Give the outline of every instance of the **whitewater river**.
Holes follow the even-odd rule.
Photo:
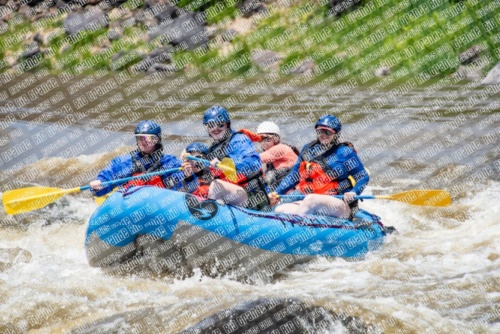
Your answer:
[[[177,333],[219,311],[246,301],[260,298],[291,297],[338,312],[360,317],[383,333],[500,333],[500,132],[499,93],[494,89],[467,82],[434,81],[406,88],[400,84],[390,84],[377,90],[350,82],[314,81],[285,85],[287,79],[271,83],[264,78],[255,78],[245,84],[238,82],[209,84],[198,78],[174,81],[170,78],[161,78],[156,82],[134,78],[111,87],[115,75],[107,75],[89,82],[75,77],[64,83],[47,75],[31,86],[0,102],[0,191],[38,185],[69,188],[87,184],[110,159],[134,148],[133,128],[139,119],[155,118],[161,122],[167,151],[177,156],[189,141],[207,138],[201,123],[202,111],[210,105],[232,101],[233,128],[254,128],[263,120],[274,119],[282,127],[286,140],[300,146],[312,138],[314,121],[323,113],[333,112],[344,120],[343,138],[353,142],[372,176],[366,194],[390,194],[418,188],[445,189],[451,193],[454,202],[449,208],[415,207],[396,202],[376,200],[361,202],[361,207],[382,217],[384,224],[394,226],[400,233],[388,236],[383,246],[360,261],[318,259],[314,263],[284,271],[278,281],[250,285],[228,277],[208,278],[197,273],[181,281],[168,276],[113,275],[89,266],[85,255],[84,240],[87,221],[97,206],[88,193],[66,196],[45,209],[14,216],[0,212],[0,333],[60,333],[75,332],[129,333],[140,332]],[[18,98],[43,81],[55,83],[50,91],[38,91],[36,100],[23,105]],[[344,333],[342,326],[333,322],[325,333]],[[112,90],[103,94],[91,90],[101,85],[102,91],[108,82]],[[28,75],[16,78],[5,86],[9,88],[26,79]],[[42,104],[44,111],[33,109]]]

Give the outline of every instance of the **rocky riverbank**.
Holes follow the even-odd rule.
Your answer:
[[[226,77],[267,72],[276,77],[293,74],[333,75],[339,79],[356,76],[362,84],[376,78],[404,72],[418,77],[420,81],[436,76],[451,75],[458,80],[480,78],[498,62],[500,41],[498,15],[500,6],[474,1],[430,0],[397,1],[393,0],[332,0],[328,1],[282,0],[277,1],[255,0],[198,1],[140,0],[82,0],[74,1],[52,0],[0,0],[0,70],[4,84],[16,73],[43,69],[68,77],[84,73],[116,71],[127,69],[132,72],[163,72],[169,73],[182,72],[192,77],[202,74],[214,82]]]

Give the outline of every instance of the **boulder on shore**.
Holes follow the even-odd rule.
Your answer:
[[[500,62],[498,62],[488,73],[481,83],[481,84],[486,85],[500,84]]]

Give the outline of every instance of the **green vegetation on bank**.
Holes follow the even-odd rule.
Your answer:
[[[244,73],[252,68],[265,71],[253,62],[251,55],[258,55],[261,50],[274,51],[280,58],[279,67],[281,75],[285,75],[306,62],[314,62],[316,74],[335,74],[340,77],[356,75],[362,83],[373,79],[375,71],[381,68],[389,69],[391,73],[418,75],[420,79],[454,73],[466,56],[459,60],[459,55],[473,46],[479,51],[479,64],[486,72],[500,59],[500,1],[406,0],[372,0],[349,6],[339,13],[341,6],[351,2],[345,1],[334,7],[326,0],[283,0],[264,3],[265,10],[247,19],[232,21],[245,13],[239,2],[233,0],[221,1],[194,1],[182,0],[177,2],[177,6],[190,10],[204,10],[207,23],[216,29],[216,34],[232,38],[213,38],[207,46],[190,50],[175,50],[173,62],[177,68],[191,69],[196,68],[214,81]],[[111,58],[119,52],[126,54],[133,52],[146,54],[161,46],[160,38],[148,43],[143,23],[138,21],[123,28],[123,38],[109,41],[107,27],[87,34],[75,42],[64,42],[67,37],[62,26],[63,16],[57,20],[52,20],[43,30],[51,40],[43,43],[43,48],[51,52],[44,52],[43,59],[35,68],[47,68],[54,72],[75,71],[81,73],[106,68],[116,70],[123,69],[141,61],[140,57],[133,57],[121,66],[111,66]],[[8,28],[0,30],[0,59],[2,72],[9,68],[9,64],[26,60],[21,56],[28,38],[40,30],[30,22],[16,20],[16,24],[8,23]],[[246,23],[252,27],[239,34],[228,34],[229,23],[240,24]],[[139,11],[144,3],[139,2]]]

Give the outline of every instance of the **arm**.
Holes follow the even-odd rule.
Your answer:
[[[304,152],[304,148],[308,145],[305,145],[301,151],[297,160],[297,161],[290,172],[288,174],[281,182],[278,186],[275,191],[279,194],[283,194],[294,188],[299,182],[300,180],[300,174],[299,172],[300,164],[302,160],[302,156]]]
[[[130,155],[124,155],[115,158],[99,173],[96,179],[102,181],[100,182],[105,182],[119,179],[129,177],[132,175],[132,160]],[[112,191],[113,186],[108,186],[98,191],[91,190],[95,196],[102,196]]]
[[[162,176],[163,183],[167,188],[179,191],[186,191],[190,193],[196,190],[198,186],[198,182],[196,176],[189,178],[185,178],[184,172],[180,171],[169,175]],[[162,169],[169,169],[181,167],[181,161],[177,158],[173,156],[164,154],[162,158]]]
[[[277,145],[272,147],[268,150],[260,154],[260,157],[262,161],[262,163],[266,164],[270,162],[273,162],[278,159],[293,150],[288,146],[283,144],[279,144]]]
[[[259,154],[256,152],[252,143],[245,135],[241,134],[236,134],[232,139],[229,145],[228,144],[226,155],[234,161],[236,169],[238,176],[241,175],[247,177],[259,171],[262,166],[262,163]]]
[[[338,154],[339,160],[343,165],[347,171],[347,175],[341,176],[340,179],[345,179],[350,175],[355,179],[356,183],[351,191],[355,192],[358,195],[360,195],[366,187],[370,179],[368,174],[363,164],[356,153],[349,147],[344,146],[340,149]]]

